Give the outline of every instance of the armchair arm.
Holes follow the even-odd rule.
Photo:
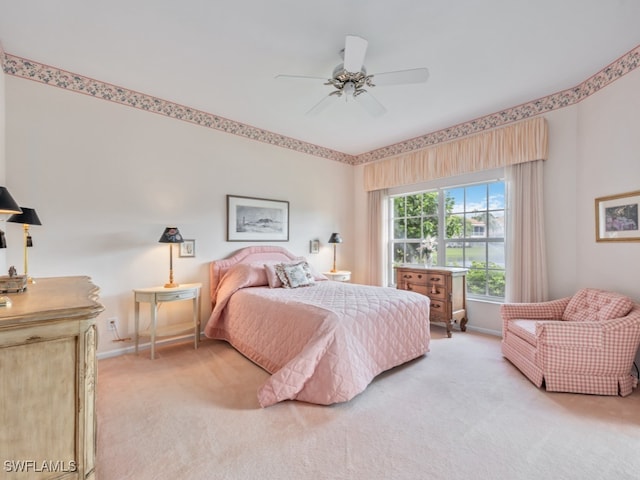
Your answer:
[[[536,323],[536,337],[539,345],[544,345],[556,347],[592,349],[603,349],[605,334],[602,322],[580,322],[558,321],[547,321]]]
[[[500,310],[501,316],[504,321],[520,319],[558,320],[562,318],[563,313],[572,297],[566,297],[561,299],[544,302],[532,303],[519,303],[503,304]]]
[[[548,321],[536,323],[536,336],[540,344],[558,347],[604,349],[613,345],[617,348],[627,345],[637,345],[640,340],[640,310],[635,310],[630,314],[624,317],[603,321]]]

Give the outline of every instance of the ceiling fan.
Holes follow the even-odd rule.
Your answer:
[[[343,62],[335,67],[331,78],[296,75],[276,75],[277,79],[285,78],[323,80],[324,84],[336,88],[308,111],[306,115],[315,115],[326,109],[330,105],[342,97],[347,101],[353,99],[364,107],[371,115],[378,116],[384,114],[387,110],[365,87],[373,88],[377,86],[405,84],[426,82],[429,76],[428,68],[418,68],[374,74],[368,74],[364,65],[364,60],[368,44],[366,39],[353,35],[346,35],[345,48],[341,51]]]

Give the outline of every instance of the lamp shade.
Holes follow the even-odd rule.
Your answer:
[[[22,213],[22,211],[5,186],[0,186],[0,213],[9,214],[17,214]]]
[[[328,243],[342,243],[343,241],[339,233],[332,233],[329,240],[328,239]]]
[[[20,207],[22,209],[22,213],[17,213],[10,216],[7,220],[7,222],[11,222],[29,225],[42,225],[42,224],[34,208]]]
[[[159,243],[183,243],[184,241],[182,236],[179,231],[177,227],[166,227],[162,235],[159,240]]]

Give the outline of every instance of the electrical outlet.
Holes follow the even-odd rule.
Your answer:
[[[117,329],[117,318],[113,317],[115,318],[112,318],[108,319],[108,326],[109,330],[116,331]]]

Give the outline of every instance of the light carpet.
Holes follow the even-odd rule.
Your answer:
[[[449,480],[550,479],[640,479],[640,391],[624,398],[547,392],[538,389],[501,355],[499,338],[472,332],[456,332],[448,340],[442,327],[432,326],[431,350],[428,355],[378,376],[366,390],[350,402],[327,407],[289,401],[261,410],[255,392],[269,375],[223,342],[207,340],[195,351],[189,343],[160,347],[155,361],[149,359],[148,350],[99,361],[97,409],[98,415],[98,480],[193,479],[445,479]]]

